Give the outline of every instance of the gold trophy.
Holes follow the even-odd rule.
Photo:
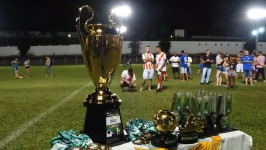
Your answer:
[[[96,88],[93,93],[88,95],[84,101],[83,104],[87,109],[83,133],[87,134],[92,138],[93,142],[96,142],[104,144],[108,144],[120,139],[124,136],[123,128],[122,123],[119,106],[121,105],[121,101],[117,95],[112,93],[108,88],[114,76],[116,70],[120,62],[121,53],[122,49],[123,38],[119,32],[119,27],[113,20],[113,14],[109,15],[109,24],[90,24],[89,21],[93,19],[94,12],[90,6],[86,5],[79,9],[79,16],[76,20],[77,24],[77,31],[81,47],[84,62],[91,79],[94,84]],[[91,13],[91,17],[83,22],[81,14],[84,9]]]

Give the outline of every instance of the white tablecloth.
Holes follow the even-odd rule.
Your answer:
[[[234,132],[229,132],[220,134],[221,139],[222,139],[221,143],[220,150],[250,150],[253,144],[252,137],[241,131],[232,131]],[[135,150],[136,147],[141,148],[149,149],[152,150],[151,145],[135,145],[131,142],[129,142],[116,146],[112,147],[112,150]],[[179,145],[175,148],[172,149],[174,150],[188,150],[198,144],[196,143],[194,144],[177,144]],[[211,141],[211,139],[210,138],[206,138],[204,139],[199,139],[199,143],[201,141]]]

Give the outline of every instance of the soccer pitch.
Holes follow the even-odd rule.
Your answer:
[[[58,130],[68,130],[73,129],[78,133],[83,127],[86,109],[82,103],[86,96],[94,91],[94,86],[89,77],[84,65],[75,65],[71,66],[52,66],[53,78],[45,78],[45,66],[32,66],[30,69],[31,78],[25,77],[25,71],[24,67],[20,66],[20,73],[24,79],[14,79],[12,67],[0,67],[0,149],[13,150],[28,150],[32,149],[45,150],[50,149],[50,141],[53,137],[57,136]],[[231,124],[253,137],[253,149],[263,149],[266,145],[265,140],[266,98],[265,88],[266,84],[260,81],[254,84],[254,87],[249,86],[245,86],[242,80],[238,79],[236,83],[236,90],[229,90],[225,87],[214,87],[216,69],[213,68],[210,80],[210,85],[200,85],[201,73],[197,74],[197,65],[193,65],[193,80],[186,81],[176,80],[172,80],[171,66],[168,70],[169,81],[163,81],[163,91],[159,93],[155,93],[157,82],[155,77],[153,81],[153,92],[147,91],[147,82],[142,92],[139,92],[140,85],[142,80],[142,66],[133,64],[132,67],[136,75],[137,81],[137,89],[133,92],[121,92],[119,84],[121,72],[128,68],[120,65],[117,70],[109,90],[118,95],[122,101],[121,110],[123,124],[135,117],[147,120],[152,120],[155,113],[159,110],[166,109],[170,109],[171,104],[174,92],[179,91],[188,91],[194,93],[199,89],[203,89],[233,94],[233,108],[231,116]]]

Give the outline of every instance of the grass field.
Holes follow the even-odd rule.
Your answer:
[[[31,74],[30,78],[23,76],[25,70],[21,67],[20,72],[24,79],[13,79],[12,67],[0,67],[0,149],[13,150],[26,150],[35,149],[46,150],[50,148],[50,141],[53,137],[57,136],[58,130],[68,130],[72,129],[78,132],[83,128],[85,109],[82,103],[87,94],[89,94],[95,89],[83,65],[78,66],[53,66],[52,69],[54,74],[54,78],[45,78],[45,67],[41,66],[33,66],[30,68]],[[175,91],[190,91],[194,93],[199,89],[213,90],[233,94],[233,110],[231,120],[232,125],[253,137],[253,150],[263,150],[266,146],[265,140],[266,100],[266,95],[265,90],[266,84],[262,82],[254,83],[254,87],[249,86],[245,86],[241,79],[237,80],[237,90],[228,90],[224,87],[215,87],[215,68],[211,74],[211,85],[199,85],[200,75],[196,73],[197,67],[195,64],[193,70],[194,76],[193,80],[183,82],[180,80],[173,80],[170,68],[168,72],[169,81],[164,81],[163,84],[164,91],[160,93],[151,92],[145,89],[141,92],[126,92],[122,93],[119,86],[120,74],[126,67],[119,66],[110,88],[112,92],[116,93],[122,100],[121,111],[124,125],[130,119],[136,117],[148,120],[152,120],[154,114],[161,109],[170,109],[173,95]],[[137,82],[138,90],[140,85],[142,76],[142,69],[141,65],[132,65],[137,78]],[[158,81],[154,80],[153,85],[154,90]]]

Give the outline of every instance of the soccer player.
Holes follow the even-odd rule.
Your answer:
[[[128,87],[128,91],[132,91],[132,89],[136,87],[136,82],[135,84],[136,78],[136,77],[134,73],[132,68],[127,69],[129,70],[124,70],[121,75],[120,87],[122,88],[122,92],[124,92],[124,87]]]
[[[207,75],[206,80],[206,84],[209,84],[209,80],[211,72],[211,64],[213,61],[213,59],[210,55],[210,50],[206,50],[206,54],[207,55],[203,56],[202,60],[203,66],[203,71],[201,81],[200,85],[201,83],[201,86],[204,82],[205,76],[206,73]]]
[[[263,56],[261,51],[258,52],[257,62],[256,66],[258,70],[256,74],[255,82],[257,82],[259,76],[261,73],[263,80],[264,83],[265,81],[264,66],[265,64],[265,56]]]
[[[186,77],[186,80],[188,80],[187,69],[188,56],[184,53],[184,50],[181,51],[181,56],[180,60],[181,68],[182,80],[183,82]]]
[[[241,62],[243,63],[243,67],[245,80],[245,85],[247,85],[248,81],[248,77],[250,81],[250,85],[253,86],[252,81],[252,65],[254,61],[253,57],[251,56],[253,55],[249,55],[249,51],[247,50],[245,50],[245,55],[241,57]]]
[[[172,65],[172,71],[174,79],[176,79],[176,75],[177,73],[177,78],[178,80],[180,76],[179,71],[179,62],[180,60],[178,56],[177,57],[177,52],[173,53],[175,54],[170,58],[170,61]]]
[[[240,51],[238,55],[237,54],[237,59],[236,74],[236,79],[238,79],[238,75],[240,74],[237,74],[241,72],[242,74],[242,79],[244,80],[243,66],[243,62],[242,64],[241,59],[243,55],[243,51]]]
[[[11,66],[12,64],[13,68],[15,78],[20,78],[19,73],[19,65],[20,61],[19,63],[18,58],[15,58],[15,60],[11,61]]]
[[[46,58],[46,70],[47,74],[46,76],[47,78],[49,74],[51,78],[52,77],[54,76],[52,76],[51,67],[51,60],[48,56],[44,57]]]
[[[157,51],[156,59],[156,63],[155,70],[157,71],[158,79],[158,83],[156,93],[160,92],[161,90],[162,92],[162,71],[165,69],[167,61],[166,58],[166,54],[163,52],[162,51],[160,46],[156,46],[156,53]]]
[[[29,70],[30,66],[30,62],[29,57],[24,63],[24,65],[26,70],[26,74],[29,78],[31,76],[28,74],[30,74]]]
[[[152,79],[154,76],[154,71],[153,67],[154,57],[152,53],[150,53],[150,46],[146,46],[145,51],[146,51],[143,55],[142,53],[143,67],[143,79],[140,90],[141,91],[143,90],[143,86],[144,86],[147,79],[149,80],[148,90],[151,91]]]

